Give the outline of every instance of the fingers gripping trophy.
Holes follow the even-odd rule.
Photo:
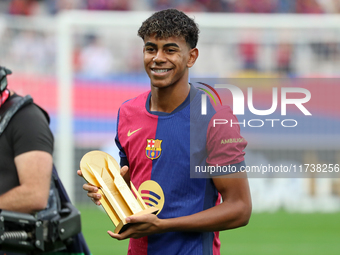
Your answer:
[[[104,209],[116,227],[114,233],[122,233],[128,228],[129,224],[124,220],[128,217],[134,215],[136,216],[146,214],[156,214],[159,209],[147,206],[131,181],[130,184],[131,190],[121,175],[119,165],[111,155],[101,151],[91,151],[84,155],[80,162],[80,169],[85,180],[89,183],[99,188],[99,192],[102,197],[100,201]]]

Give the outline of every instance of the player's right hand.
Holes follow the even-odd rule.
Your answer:
[[[93,202],[97,205],[101,205],[101,202],[99,201],[101,198],[101,194],[97,193],[99,188],[91,184],[87,183],[83,185],[83,189],[88,192],[87,194],[88,198],[89,196]],[[82,174],[81,170],[78,170],[77,173],[80,177],[83,177]]]

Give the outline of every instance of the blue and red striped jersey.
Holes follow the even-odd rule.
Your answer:
[[[184,102],[171,113],[157,112],[151,112],[149,107],[151,95],[150,91],[126,102],[121,106],[118,114],[116,143],[120,150],[121,166],[129,165],[131,180],[138,190],[142,184],[150,180],[158,183],[164,193],[164,204],[158,215],[159,218],[172,218],[190,215],[212,207],[220,202],[220,197],[211,178],[192,178],[191,173],[197,166],[208,165],[233,165],[239,168],[244,162],[244,154],[243,150],[247,143],[240,135],[240,130],[239,126],[230,127],[226,125],[213,128],[212,119],[216,116],[220,118],[231,118],[237,120],[228,106],[216,111],[208,101],[207,115],[201,116],[201,92],[191,86],[190,94]],[[154,254],[201,254],[219,254],[220,242],[218,238],[218,232],[168,232],[130,240],[128,255]],[[157,205],[161,200],[158,193],[151,190],[146,197],[151,200],[149,205]],[[225,144],[226,139],[236,139],[229,142]]]

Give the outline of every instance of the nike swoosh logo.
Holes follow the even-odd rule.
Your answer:
[[[131,132],[130,133],[130,129],[127,134],[128,137],[140,130],[143,128],[140,128]]]

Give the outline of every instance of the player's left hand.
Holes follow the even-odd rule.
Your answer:
[[[146,214],[148,215],[135,216],[131,216],[126,218],[126,221],[131,224],[124,232],[120,234],[116,234],[108,230],[108,234],[112,237],[118,240],[123,240],[129,238],[138,238],[162,232],[161,225],[161,221],[163,221],[156,216],[157,215],[151,214]]]

